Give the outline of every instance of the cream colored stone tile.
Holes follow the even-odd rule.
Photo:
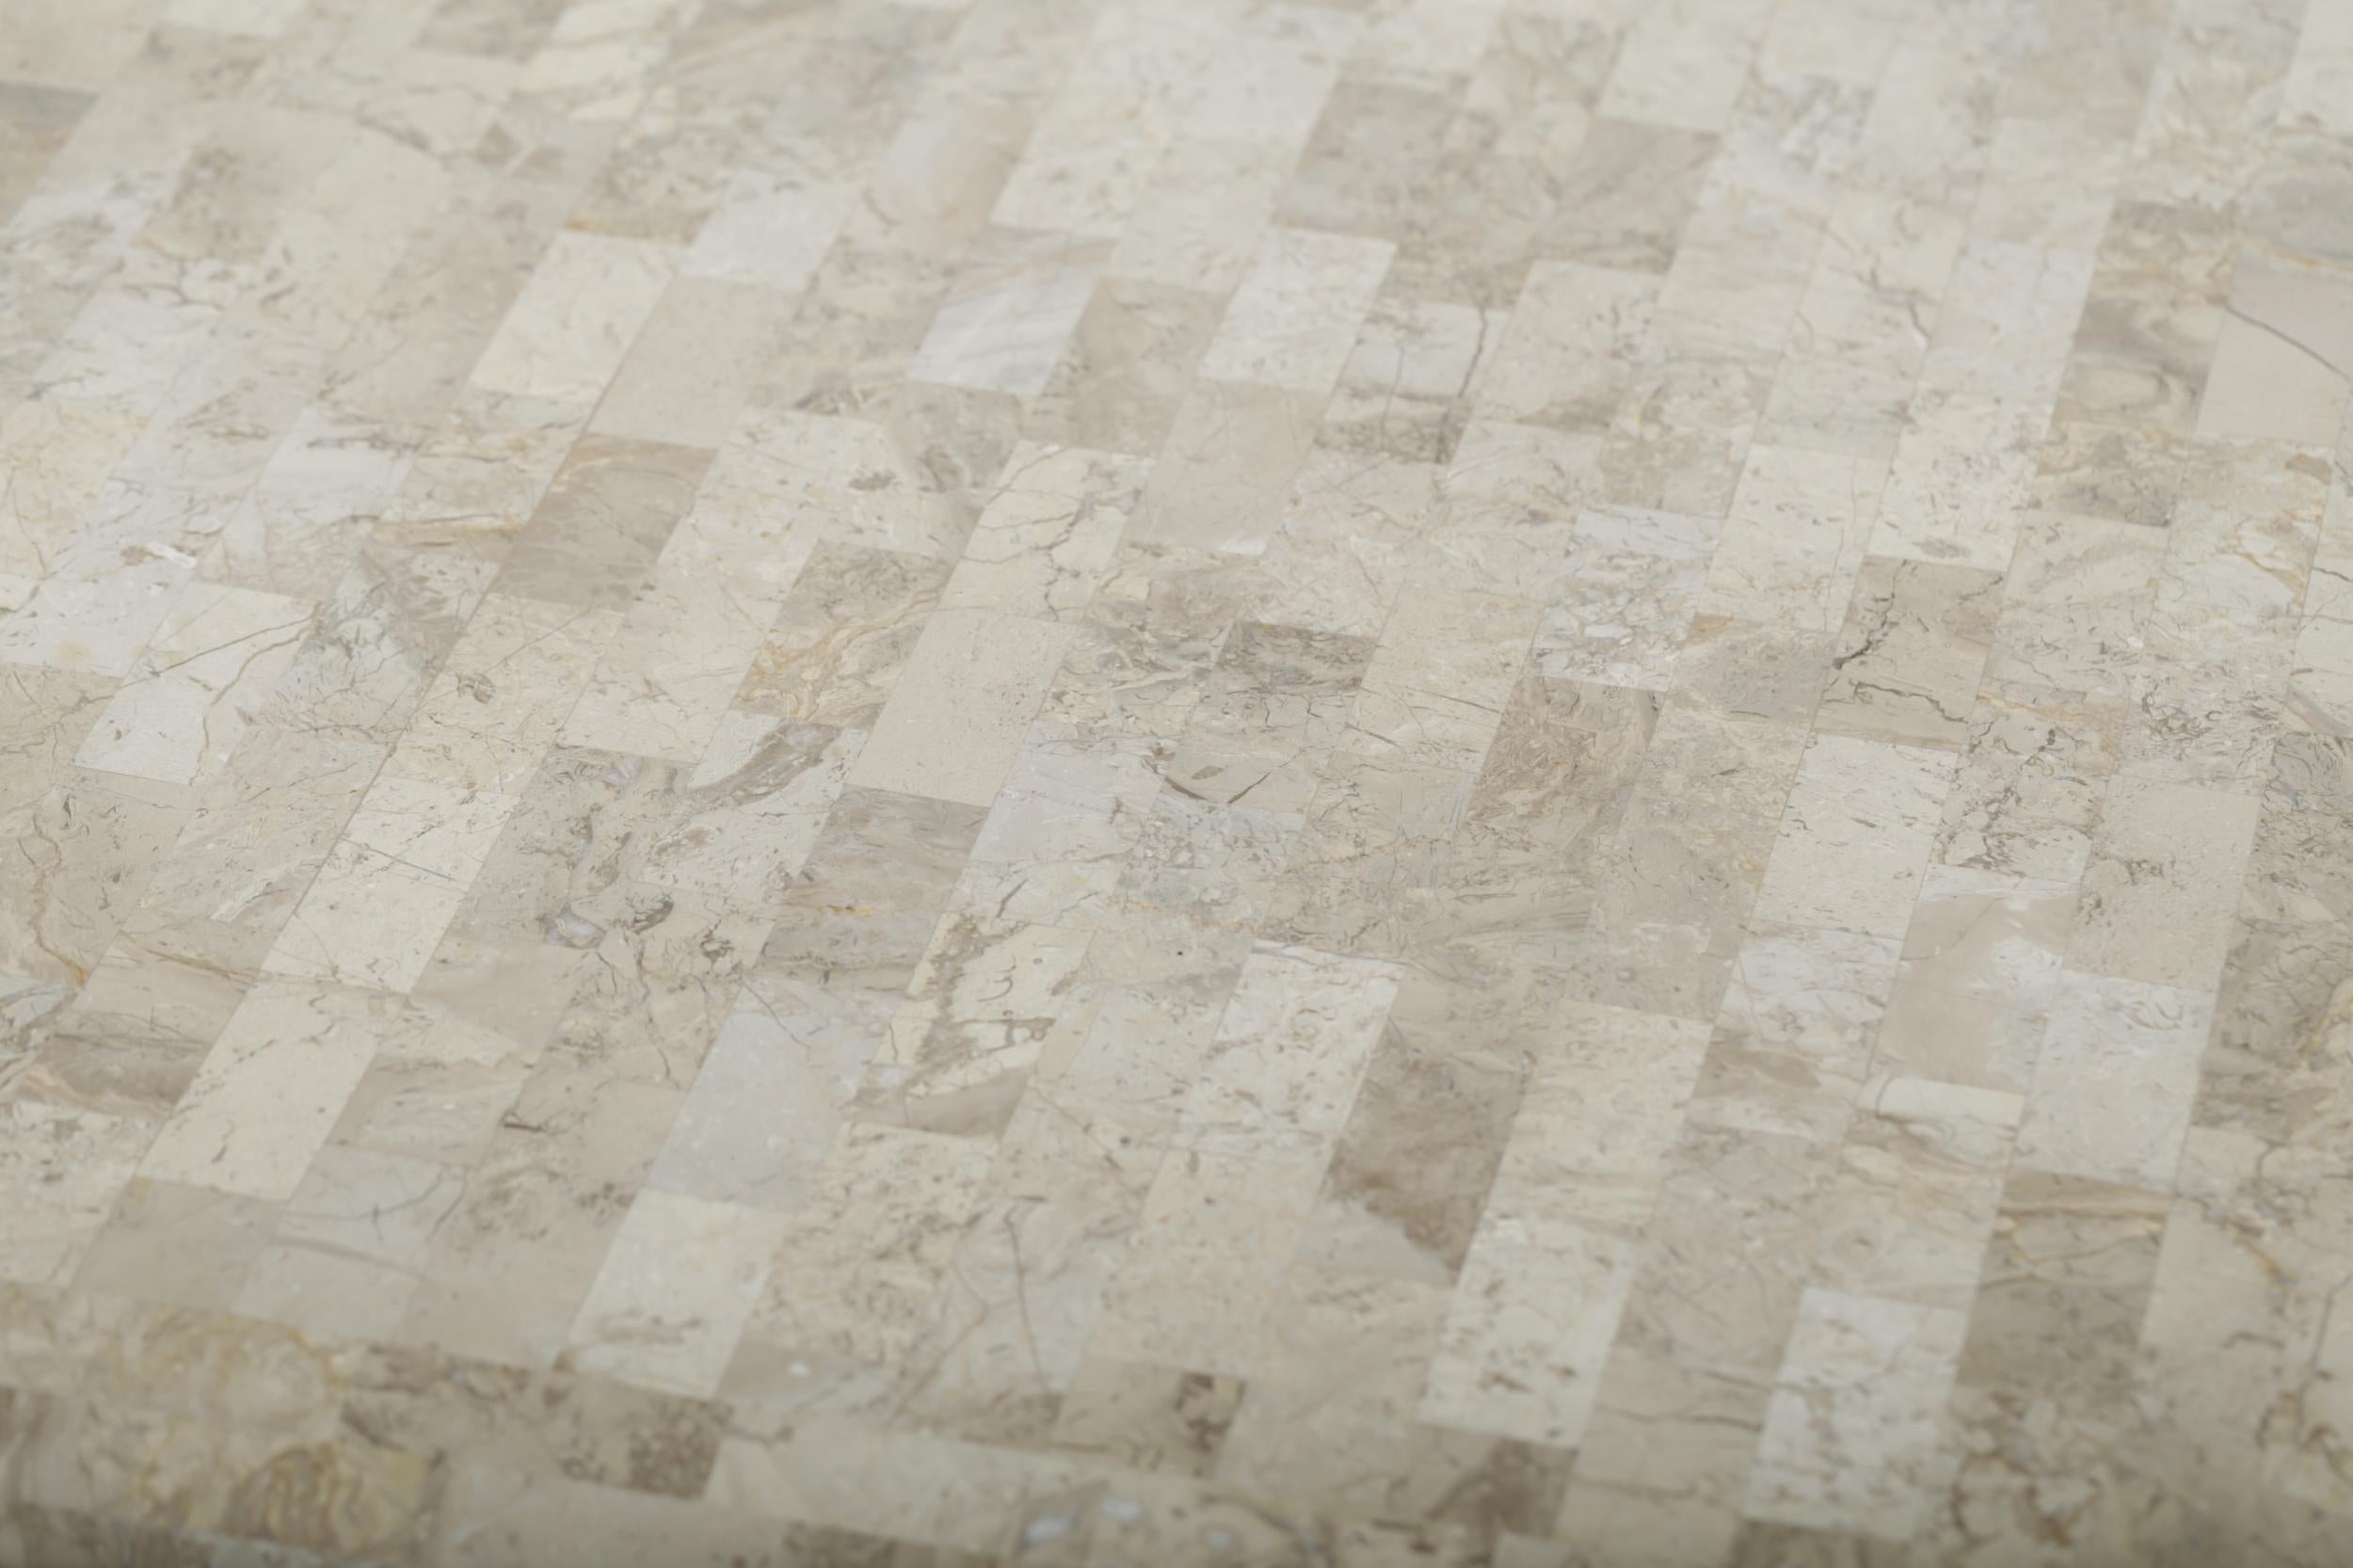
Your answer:
[[[1059,91],[1040,115],[1027,150],[1012,169],[995,206],[993,220],[1006,226],[1116,236],[1138,207],[1158,154],[1181,121],[1217,31],[1215,11],[1192,16],[1180,9],[1142,8],[1107,17],[1080,54]]]
[[[675,569],[658,565],[654,578],[638,595],[562,725],[561,744],[626,752],[690,765],[708,750],[766,636],[776,607],[756,584],[689,566]]]
[[[2029,1080],[2049,1009],[2056,998],[2077,897],[2075,883],[2031,879],[2006,872],[1932,863],[1927,872],[1903,947],[1903,962],[1880,1031],[1875,1064],[1931,1080],[2022,1094]]]
[[[1536,608],[1523,600],[1439,590],[1402,599],[1383,630],[1366,669],[1349,726],[1348,745],[1368,755],[1470,771],[1482,760],[1527,660],[1539,617]]]
[[[1359,327],[1389,265],[1393,248],[1385,242],[1280,227],[1270,231],[1251,269],[1243,277],[1202,360],[1201,374],[1213,378],[1326,394],[1332,390],[1349,358]]]
[[[0,1221],[7,1241],[0,1272],[17,1284],[47,1288],[68,1284],[115,1208],[116,1199],[136,1175],[154,1130],[145,1122],[21,1096],[9,1101],[8,1153],[0,1159]]]
[[[1089,932],[1012,921],[996,916],[952,915],[940,922],[906,985],[906,994],[864,1075],[852,1110],[859,1118],[980,1137],[1001,1132],[1032,1074],[1076,1050],[1085,1032],[1091,999],[1083,979]]]
[[[1108,247],[1080,244],[1067,236],[1049,235],[1050,244],[1032,247],[1035,254],[1014,254],[960,280],[934,320],[906,371],[911,379],[1032,397],[1042,392],[1090,299]]]
[[[519,95],[549,110],[587,120],[628,120],[643,101],[649,78],[670,51],[670,33],[693,9],[686,0],[593,0],[563,9],[542,45],[529,57],[516,86]]]
[[[1531,267],[1498,348],[1473,388],[1480,417],[1574,430],[1605,430],[1632,379],[1632,365],[1648,332],[1658,283],[1649,273],[1562,263],[1539,262]]]
[[[2001,579],[1995,573],[1872,557],[1865,563],[1832,657],[1832,673],[1813,719],[1817,731],[1957,751],[1967,742],[1980,677],[2000,606]]]
[[[796,294],[808,288],[849,216],[856,196],[853,187],[837,184],[787,185],[775,189],[747,171],[738,175],[734,189],[698,230],[679,265],[682,277],[760,286],[779,294]]]
[[[636,1384],[703,1397],[714,1391],[761,1290],[788,1224],[784,1217],[739,1206],[716,1203],[650,1188],[638,1194],[572,1327],[563,1365]]]
[[[537,768],[593,673],[600,650],[621,627],[621,613],[492,593],[485,598],[418,708],[415,717],[384,767],[390,775],[499,793],[518,793]]]
[[[568,231],[560,232],[474,367],[472,384],[488,392],[593,405],[622,362],[637,331],[650,314],[678,264],[671,249],[642,242]]]
[[[1822,925],[1873,936],[1900,936],[1911,916],[1952,776],[1952,759],[1941,753],[1822,735],[1808,746],[1756,901],[1754,919]]]
[[[2018,1133],[2020,1161],[2041,1170],[2162,1190],[2170,1184],[2189,1122],[2200,1061],[2213,1016],[2212,996],[2129,980],[2113,980],[2069,973],[2061,981]]]
[[[1386,964],[1263,946],[1244,964],[1215,1038],[1198,1065],[1178,1120],[1177,1138],[1186,1150],[1224,1154],[1305,1157],[1330,1146],[1344,1122],[1396,989],[1395,970]]]
[[[929,618],[848,779],[852,784],[984,806],[994,800],[1019,752],[1022,739],[1072,638],[1069,627],[980,610],[941,610]]]
[[[1941,1414],[1959,1361],[1966,1320],[1962,1313],[1828,1291],[1807,1292],[1785,1365],[1767,1412],[1743,1509],[1747,1516],[1897,1540],[1909,1538],[1928,1506],[1942,1452]]]
[[[1700,589],[1717,535],[1712,521],[1613,507],[1586,513],[1575,524],[1564,582],[1536,635],[1534,667],[1547,677],[1592,680],[1600,684],[1662,690],[1669,684],[1675,659],[1692,624],[1691,603]]]
[[[167,783],[192,784],[223,765],[276,680],[287,666],[310,622],[312,606],[303,601],[199,582],[187,586],[76,755],[82,765]]]
[[[845,1367],[887,1369],[928,1327],[957,1239],[977,1201],[993,1150],[984,1142],[898,1128],[859,1125],[845,1128],[818,1172],[808,1202],[789,1219],[764,1288],[744,1330],[749,1339],[802,1357],[815,1395]]]
[[[312,1162],[236,1297],[240,1312],[323,1337],[392,1335],[412,1292],[433,1233],[456,1205],[464,1189],[463,1174],[435,1161],[330,1144]]]
[[[265,972],[392,991],[406,990],[418,978],[485,861],[515,803],[513,798],[424,781],[385,777],[368,792],[264,962]]]
[[[1877,514],[1883,474],[1868,462],[1796,449],[1752,448],[1696,608],[1703,613],[1771,621],[1825,631],[1834,631],[1845,610]]]
[[[1266,1319],[1312,1211],[1321,1174],[1321,1160],[1199,1148],[1172,1152],[1153,1185],[1125,1264],[1112,1285],[1091,1347],[1096,1353],[1245,1378],[1257,1370]]]
[[[293,1196],[402,1005],[396,998],[328,986],[298,979],[266,979],[256,984],[237,1010],[141,1162],[141,1176],[264,1198],[283,1199]]]
[[[1254,555],[1264,552],[1281,521],[1285,501],[1312,447],[1324,398],[1323,392],[1204,379],[1195,380],[1179,409],[1127,536],[1134,543]]]
[[[1114,454],[1023,443],[1015,452],[966,544],[965,552],[939,594],[944,608],[987,610],[1048,620],[1075,618],[1092,601],[1141,494],[1150,465]]]
[[[2260,814],[2260,803],[2249,797],[2121,777],[2111,785],[2093,844],[2067,951],[2069,967],[2082,972],[2201,991],[2212,988],[2219,975],[2240,899],[2239,888]]]
[[[1616,118],[1712,132],[1727,128],[1770,8],[1753,0],[1685,0],[1645,14],[1634,25],[1602,96],[1601,112]]]

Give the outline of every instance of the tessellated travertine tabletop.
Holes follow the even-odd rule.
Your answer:
[[[2353,1511],[2353,0],[0,0],[0,1568],[2348,1568]]]

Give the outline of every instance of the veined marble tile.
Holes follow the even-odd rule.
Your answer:
[[[309,0],[0,2],[0,1560],[431,1568],[1436,1564],[1451,1568],[2049,1568],[2345,1561],[2353,1021],[2353,26],[2342,0]]]

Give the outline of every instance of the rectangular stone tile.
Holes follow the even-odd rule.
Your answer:
[[[735,697],[736,704],[753,711],[856,728],[871,728],[904,666],[952,566],[936,558],[820,543],[779,605],[775,620]]]
[[[292,1197],[402,1005],[397,999],[290,979],[259,982],[214,1045],[183,1100],[155,1138],[140,1166],[142,1176],[269,1199]]]
[[[387,777],[369,790],[264,964],[265,972],[391,991],[404,991],[417,979],[492,849],[515,800],[429,782]]]
[[[1214,1040],[1197,1067],[1176,1128],[1181,1147],[1234,1155],[1306,1158],[1330,1149],[1345,1122],[1395,990],[1394,970],[1387,965],[1261,946],[1245,963]]]
[[[2021,1167],[2007,1181],[1961,1356],[1959,1382],[1970,1389],[2047,1400],[2075,1411],[2130,1386],[2136,1373],[2137,1347],[2158,1265],[2168,1200],[2142,1188]]]
[[[1245,1378],[1258,1369],[1265,1320],[1315,1206],[1324,1159],[1204,1148],[1174,1151],[1155,1180],[1127,1261],[1111,1286],[1092,1347],[1096,1353]]]
[[[775,358],[783,351],[796,297],[775,288],[695,275],[697,250],[688,253],[680,277],[670,282],[616,371],[591,422],[595,431],[680,445],[716,447],[728,438],[743,407]]]
[[[1030,402],[1022,433],[1032,440],[1150,457],[1163,447],[1223,312],[1224,300],[1193,276],[1169,282],[1112,275],[1099,280],[1046,385]]]
[[[385,768],[390,775],[503,793],[520,792],[552,744],[593,672],[600,650],[622,625],[619,612],[492,593],[485,597],[424,697]]]
[[[1253,267],[1244,275],[1200,364],[1203,376],[1326,395],[1337,382],[1391,257],[1394,247],[1382,241],[1278,227],[1268,232]]]
[[[1855,573],[1861,568],[1883,478],[1870,464],[1823,454],[1759,446],[1751,451],[1696,608],[1705,613],[1795,624],[1823,631],[1834,630],[1847,606]]]
[[[1903,945],[1903,962],[1879,1032],[1876,1063],[1929,1080],[2015,1094],[2025,1089],[2059,982],[2076,900],[2075,885],[1966,867],[1929,865]]]
[[[1480,417],[1573,430],[1606,430],[1632,379],[1632,363],[1648,330],[1657,285],[1651,274],[1565,262],[1534,264],[1497,348],[1472,387]]]
[[[1890,937],[1756,920],[1736,953],[1689,1112],[1692,1125],[1734,1131],[1768,1132],[1830,1143],[1847,1133],[1866,1086],[1872,1038],[1881,1023],[1897,968],[1897,942]]]
[[[790,1217],[771,1272],[745,1329],[748,1341],[722,1389],[756,1392],[754,1347],[771,1347],[808,1365],[807,1395],[855,1394],[867,1381],[889,1382],[894,1365],[929,1327],[957,1241],[977,1202],[992,1152],[984,1142],[871,1124],[845,1128],[824,1161],[808,1202]]]
[[[984,611],[942,609],[930,616],[848,779],[852,783],[985,807],[1001,787],[1073,633],[1067,627]]]
[[[908,982],[905,998],[862,1078],[852,1110],[857,1118],[984,1139],[1002,1131],[1030,1076],[1042,1061],[1073,1050],[1085,1030],[1088,997],[1080,981],[1090,933],[979,915],[952,915],[941,921]]]
[[[51,1287],[68,1284],[113,1212],[118,1196],[135,1176],[153,1131],[146,1122],[20,1096],[9,1102],[8,1152],[0,1158],[0,1228],[7,1244],[0,1256],[0,1274],[22,1285]]]
[[[502,593],[600,608],[627,609],[689,509],[712,456],[709,450],[600,435],[584,437],[573,446],[513,542],[496,584]]]
[[[2068,951],[2070,967],[2081,972],[2201,991],[2212,989],[2220,970],[2261,808],[2252,797],[2121,777],[2111,784],[2093,843]]]
[[[906,370],[910,379],[1031,396],[1043,391],[1085,311],[1110,248],[1063,233],[996,232],[998,242],[959,277]]]
[[[1381,452],[1417,462],[1449,459],[1470,413],[1462,393],[1478,376],[1503,325],[1502,312],[1465,304],[1411,301],[1384,297],[1375,300],[1347,360],[1324,417],[1323,446],[1351,451]]]
[[[1323,391],[1272,387],[1204,377],[1195,380],[1180,406],[1128,533],[1130,541],[1252,554],[1263,552],[1277,526],[1290,485],[1312,448],[1325,397]]]
[[[1940,1417],[1961,1353],[1966,1316],[1958,1311],[1817,1290],[1807,1292],[1763,1428],[1743,1509],[1749,1516],[1830,1530],[1849,1530],[1894,1540],[1909,1539],[1929,1504],[1943,1436]]]
[[[1832,674],[1814,719],[1817,731],[1959,751],[1968,737],[1977,691],[1999,607],[2002,580],[1993,572],[1873,557],[1865,562],[1832,658]]]
[[[2084,696],[2049,688],[1986,680],[1980,684],[1968,739],[1948,797],[1936,854],[1943,862],[2059,882],[2074,882],[2083,872],[2108,779],[2114,772],[2125,711],[2121,700]]]
[[[290,662],[310,622],[311,604],[280,596],[199,583],[189,584],[76,755],[83,765],[168,783],[191,784],[225,764],[244,729]]]
[[[396,1341],[516,1368],[544,1370],[553,1366],[625,1216],[612,1195],[641,1187],[683,1093],[675,1087],[619,1081],[596,1069],[549,1064],[536,1070],[498,1123],[488,1150],[468,1174],[465,1194],[435,1235],[395,1336]]]
[[[951,609],[981,609],[1049,620],[1074,618],[1088,606],[1108,568],[1149,472],[1148,464],[1113,454],[1023,443],[1016,449],[976,521],[961,559],[940,591],[939,604]]]
[[[1799,773],[1754,909],[1757,920],[1827,925],[1867,935],[1899,936],[1908,921],[1935,834],[1953,769],[1945,754],[1823,734],[1811,744]]]
[[[1867,1088],[1841,1149],[1841,1172],[1824,1198],[1818,1277],[1827,1288],[1964,1315],[1977,1291],[1985,1246],[1993,1229],[2023,1102],[2018,1095],[1892,1077]]]
[[[1314,763],[1353,738],[1364,679],[1378,649],[1370,639],[1241,621],[1229,632],[1167,773],[1176,788],[1197,800],[1276,812],[1300,810],[1311,799],[1320,779]],[[1493,664],[1497,650],[1481,649]]]
[[[1580,515],[1573,528],[1565,584],[1555,593],[1534,641],[1535,666],[1545,676],[1664,690],[1689,631],[1718,535],[1713,520],[1626,508],[1597,508]]]
[[[562,1366],[684,1395],[707,1396],[715,1390],[760,1291],[787,1225],[782,1216],[648,1188],[637,1195],[572,1326]]]
[[[776,610],[756,584],[692,567],[674,568],[657,564],[652,580],[640,591],[564,721],[560,738],[568,745],[594,747],[692,764],[709,748],[767,632]]]
[[[2215,1010],[2211,995],[2128,980],[2102,979],[2072,973],[2062,978],[2036,1067],[2019,1136],[2019,1157],[2036,1169],[2161,1190],[2169,1184],[2188,1128],[2200,1064]]]
[[[593,405],[622,362],[637,331],[652,312],[677,266],[678,255],[667,247],[567,230],[558,232],[473,369],[472,383],[485,391]]]
[[[1385,623],[1367,665],[1349,728],[1349,745],[1371,756],[1390,756],[1418,764],[1474,770],[1483,758],[1527,659],[1539,616],[1535,607],[1520,600],[1439,590],[1408,597]]]
[[[436,1161],[330,1144],[314,1159],[245,1280],[235,1303],[241,1313],[324,1337],[383,1336],[395,1332],[433,1234],[463,1193],[464,1175]]]

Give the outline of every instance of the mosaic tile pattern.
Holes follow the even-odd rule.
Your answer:
[[[2353,15],[2341,0],[11,0],[0,16],[0,1563],[155,1568],[2327,1568],[2353,1563]]]

